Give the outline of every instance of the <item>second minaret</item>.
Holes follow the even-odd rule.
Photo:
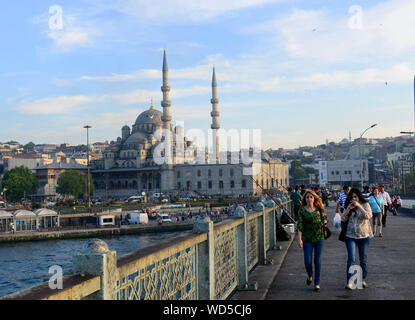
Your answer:
[[[218,131],[220,128],[219,120],[218,119],[220,114],[218,110],[218,105],[219,101],[217,93],[217,83],[216,78],[215,67],[213,67],[212,86],[212,100],[211,98],[212,110],[211,114],[212,120],[211,128],[213,131],[213,149],[216,162],[217,163],[219,163],[219,138]]]

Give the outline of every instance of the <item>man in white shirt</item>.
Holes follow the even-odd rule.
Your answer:
[[[392,203],[391,198],[388,192],[385,191],[384,185],[381,185],[380,188],[381,189],[379,195],[383,198],[384,204],[384,214],[382,217],[382,224],[384,228],[386,225],[386,219],[388,207],[393,204]]]

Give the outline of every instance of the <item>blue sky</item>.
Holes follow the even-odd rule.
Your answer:
[[[413,0],[366,1],[268,0],[189,1],[181,0],[119,0],[21,1],[5,2],[0,13],[3,46],[0,55],[2,66],[0,73],[0,110],[1,114],[0,141],[16,140],[22,143],[84,143],[86,139],[84,125],[88,123],[93,127],[90,133],[91,141],[115,140],[121,133],[121,127],[126,124],[131,126],[140,113],[149,108],[152,96],[156,108],[161,110],[161,72],[163,48],[167,49],[172,103],[171,112],[175,121],[184,121],[185,132],[194,128],[209,129],[211,122],[211,73],[214,64],[217,74],[221,128],[227,129],[262,129],[262,147],[287,148],[325,143],[326,139],[337,142],[351,134],[354,139],[371,124],[378,123],[364,136],[376,138],[399,135],[400,131],[414,130],[413,83],[415,68],[415,40],[413,36],[415,4]],[[62,28],[55,31],[49,19],[57,14],[48,11],[52,5],[62,8]]]

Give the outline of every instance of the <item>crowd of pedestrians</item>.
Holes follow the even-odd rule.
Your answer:
[[[383,237],[383,230],[386,226],[388,210],[396,216],[398,208],[402,206],[402,201],[399,196],[394,195],[391,197],[383,185],[371,188],[366,185],[362,190],[348,186],[344,186],[340,194],[331,193],[331,199],[337,202],[335,212],[340,216],[341,228],[339,239],[344,242],[347,251],[346,274],[346,289],[350,290],[354,289],[351,279],[355,269],[351,268],[356,262],[356,248],[359,255],[359,261],[362,278],[361,286],[366,289],[368,285],[366,280],[368,275],[367,260],[367,255],[370,242],[373,237]],[[303,249],[304,257],[304,263],[307,274],[306,284],[310,285],[314,279],[314,291],[320,291],[321,256],[322,256],[324,242],[331,234],[327,227],[328,220],[325,210],[325,203],[330,196],[316,187],[307,190],[302,186],[293,188],[289,188],[290,196],[294,206],[294,214],[297,220],[298,240],[299,247]],[[314,263],[314,276],[313,273],[313,261]]]

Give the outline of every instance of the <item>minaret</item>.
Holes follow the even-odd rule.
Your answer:
[[[161,176],[161,191],[166,193],[173,191],[175,183],[174,179],[173,158],[172,145],[173,147],[172,139],[171,126],[171,122],[172,118],[170,112],[171,101],[169,100],[169,96],[170,88],[168,84],[168,68],[166,54],[166,50],[164,50],[163,65],[163,84],[161,88],[163,95],[163,99],[161,105],[163,108],[163,113],[161,119],[163,123],[163,133],[165,148],[165,158],[167,162],[166,164],[162,165]]]
[[[218,119],[218,118],[220,114],[218,111],[218,105],[219,101],[217,93],[217,83],[216,78],[215,67],[213,67],[212,86],[212,100],[211,98],[212,110],[211,114],[212,120],[211,128],[213,131],[213,146],[215,154],[216,162],[217,163],[219,163],[219,138],[217,130],[221,129],[220,128],[220,125]]]
[[[168,84],[168,68],[166,55],[166,51],[164,49],[163,68],[163,87],[162,85],[161,90],[163,93],[163,102],[162,100],[161,105],[163,108],[163,114],[161,120],[162,118],[163,124],[163,128],[166,129],[170,130],[170,122],[172,119],[170,112],[171,101],[169,100],[169,96],[170,88]]]

